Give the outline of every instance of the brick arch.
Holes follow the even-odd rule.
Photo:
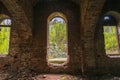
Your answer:
[[[87,0],[83,1],[81,14],[82,24],[81,22],[82,27],[81,27],[83,31],[80,32],[84,32],[82,34],[82,38],[84,41],[84,50],[83,59],[84,65],[83,63],[84,71],[85,73],[89,72],[93,72],[89,70],[91,69],[89,68],[95,69],[96,65],[96,59],[95,55],[96,56],[94,51],[95,49],[94,44],[93,46],[94,42],[94,34],[96,26],[97,20],[102,10],[102,7],[105,5],[103,5],[105,2],[105,0],[101,0],[97,1],[99,0],[85,1]]]
[[[19,35],[22,39],[26,39],[30,37],[28,36],[31,36],[31,26],[32,26],[26,16],[24,11],[20,5],[18,5],[17,0],[12,0],[14,1],[8,0],[0,0],[5,6],[8,10],[12,17],[15,25],[17,25],[17,27],[19,30],[18,34],[19,33],[23,32],[22,33],[25,35]]]
[[[41,50],[42,51],[37,54],[41,54],[39,56],[35,57],[37,60],[37,58],[43,60],[38,62],[39,63],[45,63],[40,67],[39,65],[33,66],[33,67],[37,68],[37,67],[41,70],[45,69],[44,70],[43,72],[47,72],[52,73],[50,72],[57,73],[59,72],[64,73],[62,72],[67,73],[67,72],[70,73],[76,73],[81,72],[81,51],[82,53],[81,46],[80,47],[81,43],[79,32],[80,34],[80,30],[79,23],[80,25],[80,20],[78,16],[80,16],[80,10],[79,5],[76,4],[70,1],[71,2],[67,1],[63,2],[64,1],[60,1],[56,2],[54,1],[52,2],[53,1],[46,3],[37,3],[35,7],[34,8],[34,12],[35,10],[34,15],[35,15],[34,17],[35,19],[34,36],[35,34],[34,39],[36,40],[32,41],[37,43],[34,43],[35,47],[36,47],[36,44],[39,47],[40,45],[40,49],[38,47],[38,50],[36,49],[36,51],[39,51]],[[66,16],[60,15],[59,16],[64,18],[65,17],[66,17],[68,24],[67,22],[68,34],[67,32],[68,38],[68,54],[69,58],[67,59],[69,59],[67,64],[60,66],[55,66],[55,69],[53,66],[49,65],[47,65],[47,61],[46,57],[47,53],[47,26],[46,22],[47,24],[47,19],[50,17],[51,13],[57,13],[55,12],[59,12],[65,15]],[[74,64],[78,65],[76,68],[74,65]],[[54,16],[52,17],[56,16],[56,14],[51,16]],[[41,56],[43,57],[38,57]],[[35,53],[34,55],[36,55]],[[74,40],[75,39],[77,40]]]
[[[95,65],[100,67],[98,69],[104,73],[108,72],[113,74],[115,70],[116,71],[120,71],[116,69],[120,69],[120,67],[117,65],[120,65],[120,64],[116,62],[119,61],[120,61],[120,58],[114,58],[114,59],[111,57],[106,55],[105,46],[104,36],[103,31],[104,33],[102,21],[99,21],[102,19],[99,19],[97,24],[95,28],[94,35],[94,42],[95,48],[96,62],[97,65]],[[107,11],[100,16],[100,18],[104,18],[105,15],[106,17],[106,15],[111,17],[111,15],[114,23],[114,18],[116,20],[116,24],[117,26],[115,27],[119,27],[120,23],[120,13],[119,13],[116,11],[112,11],[114,10],[110,11]],[[113,65],[115,66],[111,68],[112,65]],[[111,69],[116,68],[113,70]],[[104,69],[107,68],[107,70]]]
[[[49,15],[47,21],[48,19],[48,22],[53,19],[53,18],[58,16],[64,19],[67,24],[67,19],[65,15],[63,13],[59,12],[54,12]]]
[[[110,11],[108,12],[104,15],[109,15],[114,17],[117,21],[117,25],[120,25],[120,13],[116,11]]]

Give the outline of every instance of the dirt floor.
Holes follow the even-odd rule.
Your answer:
[[[107,76],[97,77],[84,77],[76,76],[65,74],[56,74],[58,75],[54,74],[43,74],[39,75],[35,77],[33,77],[33,80],[120,80],[120,78],[118,77]]]
[[[78,77],[70,75],[64,74],[41,74],[43,75],[39,75],[35,77],[32,78],[35,80],[79,80]]]
[[[101,76],[85,76],[77,75],[63,74],[42,74],[36,73],[33,71],[27,70],[15,71],[11,71],[7,69],[8,70],[4,69],[6,70],[0,70],[0,80],[120,80],[120,77],[111,75],[110,74]]]
[[[7,74],[5,75],[6,74],[2,75],[4,74],[0,75],[0,80],[120,80],[120,78],[118,77],[111,77],[107,76],[106,78],[106,76],[100,77],[85,77],[87,78],[83,77],[85,78],[78,76],[74,76],[66,74],[42,74],[34,76],[33,77],[24,75],[18,76],[19,75],[15,76],[16,75],[12,76],[14,75],[9,76],[11,75],[8,76]]]

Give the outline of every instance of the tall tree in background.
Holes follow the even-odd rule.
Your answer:
[[[66,24],[64,20],[58,21],[60,20],[55,19],[54,20],[50,22],[49,29],[49,52],[52,56],[52,58],[61,57],[66,57],[66,50],[67,52],[66,47],[67,38],[66,35],[67,37],[66,31],[67,33],[66,28]]]

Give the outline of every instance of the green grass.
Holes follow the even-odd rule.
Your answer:
[[[49,61],[49,63],[57,64],[61,64],[65,62],[66,60],[67,62],[67,58],[55,58],[47,60]]]

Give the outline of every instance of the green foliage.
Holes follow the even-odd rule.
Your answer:
[[[116,27],[114,26],[104,26],[104,34],[105,44],[105,48],[108,52],[112,52],[118,49],[117,35],[116,31]]]
[[[8,27],[1,27],[0,30],[0,54],[8,54],[9,43],[10,33],[10,28]]]
[[[66,32],[67,34],[66,28],[66,24],[63,20],[63,22],[61,22],[54,20],[55,21],[51,21],[49,27],[49,51],[48,49],[49,55],[48,53],[49,56],[47,57],[51,58],[66,57],[66,53],[67,49],[66,50],[67,45],[66,47],[67,41],[67,37],[65,36],[67,36]]]

